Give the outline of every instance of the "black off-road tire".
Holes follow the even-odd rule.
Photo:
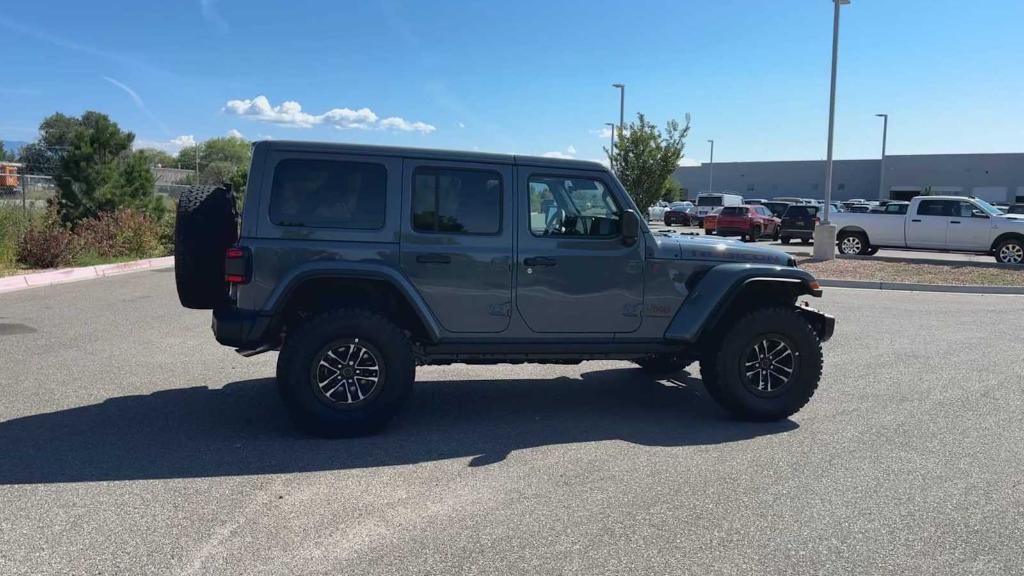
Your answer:
[[[632,361],[639,366],[646,373],[657,375],[664,375],[679,372],[688,366],[693,362],[693,358],[667,354],[665,355],[656,355]]]
[[[185,307],[195,309],[214,309],[224,302],[226,295],[224,277],[225,251],[238,240],[238,217],[234,195],[229,186],[192,186],[179,196],[175,226],[175,281],[180,302]]]
[[[415,359],[410,342],[403,331],[383,316],[365,310],[341,309],[319,315],[300,325],[287,336],[278,359],[277,378],[279,391],[293,421],[302,429],[315,435],[331,438],[358,436],[379,432],[395,416],[411,394],[415,375]],[[318,367],[322,354],[338,345],[354,342],[373,351],[382,370],[380,379],[373,388],[359,390],[366,393],[365,399],[353,403],[333,402],[323,393],[317,383]]]
[[[701,371],[703,382],[710,396],[723,407],[741,419],[756,421],[771,421],[784,419],[796,413],[810,400],[818,386],[822,370],[823,360],[820,341],[812,326],[794,309],[780,307],[756,310],[737,320],[723,335],[718,346],[707,351],[701,361]],[[795,357],[792,366],[793,372],[788,382],[772,392],[756,391],[743,373],[748,355],[755,344],[766,338],[780,338],[787,340]]]

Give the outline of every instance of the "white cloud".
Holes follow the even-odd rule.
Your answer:
[[[106,76],[102,76],[103,79],[125,92],[131,99],[138,109],[157,124],[165,133],[169,131],[166,125],[155,116],[146,106],[144,102],[137,92],[127,85],[113,78]]]
[[[699,161],[691,158],[684,157],[678,162],[678,166],[700,166],[703,164]]]
[[[199,0],[200,9],[202,15],[205,20],[215,26],[220,32],[227,32],[229,28],[227,23],[220,14],[217,8],[218,0]]]
[[[464,128],[467,126],[462,122],[457,122],[457,126],[460,128]]]
[[[552,158],[571,159],[575,159],[576,149],[573,145],[569,145],[564,151],[553,151],[545,152],[541,155],[544,157]]]
[[[150,148],[164,151],[172,154],[176,154],[183,148],[196,145],[196,141],[193,135],[182,135],[166,141],[157,141],[141,139],[135,141],[133,145],[134,149]]]
[[[370,109],[365,107],[355,110],[348,108],[334,108],[316,116],[304,111],[297,101],[285,101],[274,107],[265,96],[260,95],[252,99],[231,100],[226,103],[223,111],[230,114],[287,127],[308,128],[320,125],[332,126],[338,129],[370,129],[393,130],[411,132],[431,133],[436,130],[435,126],[422,122],[412,122],[399,117],[389,117],[382,120]]]
[[[236,129],[232,129],[227,132],[227,136],[232,138],[241,139],[245,139],[243,134],[239,131]]]

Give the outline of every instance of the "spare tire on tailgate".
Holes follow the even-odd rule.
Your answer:
[[[179,197],[175,228],[175,278],[179,300],[184,307],[195,309],[214,309],[226,300],[226,287],[224,279],[225,251],[238,240],[238,216],[235,204],[235,197],[230,186],[225,184],[220,186],[192,186]]]

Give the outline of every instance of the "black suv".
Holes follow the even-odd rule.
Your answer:
[[[807,244],[811,242],[815,226],[819,223],[819,207],[815,205],[794,204],[787,207],[782,217],[779,238],[783,244],[789,244],[793,238],[800,239],[802,243]]]
[[[574,363],[591,359],[627,359],[652,372],[671,373],[699,359],[704,384],[714,400],[741,417],[757,420],[783,419],[799,410],[815,392],[823,366],[820,343],[832,336],[834,319],[796,302],[801,295],[820,296],[819,284],[786,253],[715,239],[651,232],[616,177],[599,163],[525,156],[317,143],[269,141],[255,144],[240,224],[230,187],[194,187],[180,197],[176,227],[176,283],[183,306],[212,310],[215,339],[246,356],[279,349],[277,378],[282,398],[300,427],[330,437],[378,431],[395,414],[411,392],[417,365],[456,363]]]

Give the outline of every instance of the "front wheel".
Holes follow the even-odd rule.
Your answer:
[[[398,411],[410,395],[415,375],[415,361],[411,346],[403,332],[386,318],[366,311],[342,309],[322,314],[300,325],[287,336],[278,359],[277,376],[279,390],[292,418],[298,426],[313,434],[326,437],[339,437],[363,435],[381,430]]]
[[[786,245],[790,244],[791,240],[791,238],[789,237],[783,236],[779,238],[782,244]]]
[[[780,308],[768,308],[755,311],[736,321],[723,337],[715,350],[710,350],[701,361],[701,373],[710,396],[725,408],[742,419],[764,421],[784,419],[798,412],[812,397],[819,383],[823,362],[820,341],[812,326],[794,309]]]
[[[1024,241],[1017,239],[1009,239],[999,243],[995,251],[995,258],[997,262],[1005,264],[1020,264],[1024,263]]]

